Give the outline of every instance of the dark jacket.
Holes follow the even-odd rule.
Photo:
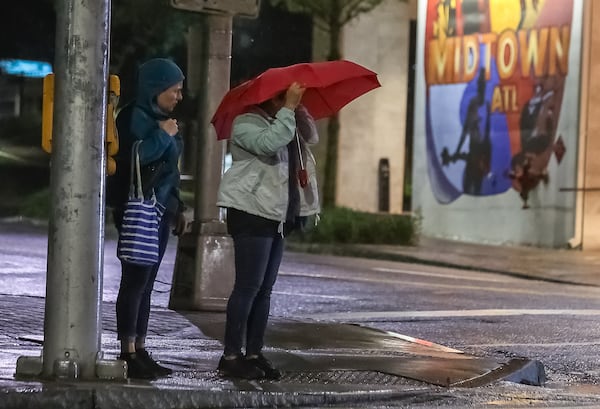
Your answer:
[[[179,194],[180,176],[178,162],[182,149],[182,140],[180,135],[170,136],[159,127],[159,121],[169,119],[169,114],[162,112],[156,103],[156,98],[160,93],[185,79],[181,71],[171,60],[155,59],[141,65],[138,75],[138,87],[136,100],[122,108],[117,115],[116,122],[119,138],[119,151],[115,158],[117,165],[116,173],[108,178],[107,189],[107,205],[118,208],[123,206],[128,197],[130,174],[131,148],[135,140],[143,140],[138,149],[142,168],[144,190],[148,193],[153,188],[158,202],[164,205],[169,213],[175,213],[184,209]]]

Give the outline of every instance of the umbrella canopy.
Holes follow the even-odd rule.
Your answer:
[[[230,90],[224,97],[217,109],[211,121],[216,131],[218,139],[228,139],[231,134],[232,123],[235,117],[243,113],[251,106],[262,103],[288,88],[294,82],[299,82],[307,88],[302,98],[302,103],[314,118],[318,119],[330,116],[336,113],[344,106],[356,98],[373,89],[381,86],[377,78],[377,74],[355,63],[345,60],[296,64],[291,66],[269,69],[253,79],[249,80]]]

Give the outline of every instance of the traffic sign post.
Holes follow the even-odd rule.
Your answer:
[[[216,205],[218,188],[223,170],[226,142],[217,140],[215,132],[210,122],[211,117],[230,85],[232,29],[233,15],[239,15],[257,17],[259,9],[259,0],[171,0],[172,7],[201,13],[201,23],[191,28],[188,38],[189,43],[188,74],[187,86],[191,94],[198,96],[199,104],[195,122],[197,149],[194,153],[196,166],[193,182],[195,192],[193,225],[191,233],[182,236],[179,240],[169,304],[169,308],[190,310],[221,311],[226,309],[227,301],[233,286],[235,272],[233,242],[227,231],[221,212]]]

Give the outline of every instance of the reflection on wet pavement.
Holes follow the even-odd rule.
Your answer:
[[[480,358],[465,354],[460,351],[430,342],[391,332],[350,324],[301,321],[278,318],[270,318],[265,341],[266,347],[275,349],[266,353],[273,362],[286,372],[317,372],[337,370],[350,371],[367,371],[383,373],[412,379],[440,386],[476,386],[502,377],[508,367],[513,371],[527,362],[523,360],[513,360],[507,363],[487,358]],[[224,332],[225,316],[221,313],[180,312],[207,336],[222,341]]]

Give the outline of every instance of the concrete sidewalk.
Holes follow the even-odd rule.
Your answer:
[[[105,381],[87,382],[24,380],[14,378],[16,360],[21,356],[40,356],[42,347],[44,298],[30,296],[0,295],[0,408],[140,408],[285,407],[361,403],[392,399],[406,403],[443,394],[446,386],[479,386],[502,379],[532,384],[543,381],[543,368],[539,362],[524,360],[499,361],[467,355],[453,349],[405,336],[352,325],[290,320],[273,317],[268,330],[266,355],[286,372],[281,381],[234,381],[219,378],[215,370],[222,348],[220,341],[225,316],[215,313],[176,312],[163,308],[153,307],[148,347],[160,362],[176,370],[172,376],[151,382],[135,381],[125,382]],[[600,264],[600,253],[564,250],[486,246],[425,239],[416,247],[376,246],[351,246],[321,247],[319,252],[440,265],[497,272],[536,279],[587,285],[600,285],[596,273]],[[105,302],[103,306],[103,326],[102,349],[105,359],[116,359],[119,347],[116,340],[113,303]],[[298,334],[315,334],[309,345],[285,341],[286,337],[297,341]],[[335,339],[342,342],[328,343],[326,339]]]

